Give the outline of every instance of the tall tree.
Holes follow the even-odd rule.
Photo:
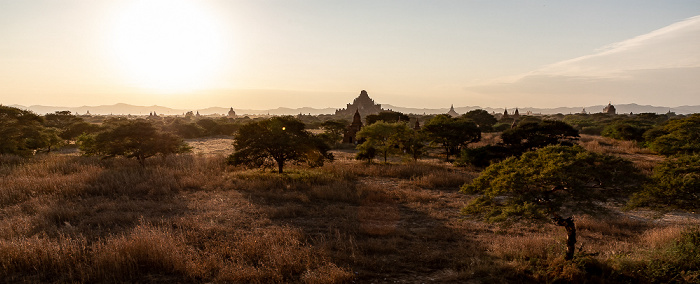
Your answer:
[[[565,257],[568,261],[573,258],[576,241],[576,230],[573,214],[599,214],[607,211],[602,202],[618,197],[625,196],[639,185],[643,179],[631,162],[617,157],[589,152],[578,146],[550,146],[533,151],[524,153],[521,157],[512,157],[488,167],[471,183],[463,185],[461,193],[480,194],[463,209],[463,213],[478,215],[489,221],[498,222],[527,219],[538,221],[552,220],[556,225],[565,227],[567,234],[567,249]]]
[[[333,155],[327,151],[331,148],[320,138],[315,136],[305,129],[304,123],[290,116],[284,116],[253,122],[242,126],[234,136],[235,140],[234,144],[235,152],[229,156],[229,163],[258,167],[263,166],[272,160],[276,163],[279,173],[283,172],[284,165],[288,162],[305,162],[313,166],[322,165],[325,160],[333,160]]]
[[[470,143],[478,142],[481,138],[481,132],[476,123],[470,119],[459,117],[461,118],[453,118],[448,115],[443,114],[435,116],[424,125],[423,130],[432,142],[443,147],[447,162],[449,159],[450,155],[457,155],[461,149],[465,147]]]

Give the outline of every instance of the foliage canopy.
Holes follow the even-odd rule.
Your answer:
[[[305,124],[290,116],[284,116],[253,122],[242,126],[234,136],[235,140],[234,144],[235,150],[229,157],[229,163],[257,167],[266,166],[271,160],[277,164],[278,172],[282,173],[285,162],[305,162],[312,166],[322,165],[325,160],[333,160],[333,155],[328,152],[330,148],[322,139],[305,130]]]
[[[0,154],[12,154],[24,156],[30,156],[37,150],[45,148],[49,148],[52,144],[55,145],[59,139],[56,132],[49,128],[44,127],[42,124],[44,121],[42,117],[30,111],[22,110],[17,108],[0,105]]]
[[[552,120],[545,120],[540,122],[529,122],[521,123],[514,128],[504,131],[501,135],[504,144],[511,148],[523,151],[531,150],[544,147],[550,145],[571,145],[578,139],[579,135],[578,131],[570,125],[562,121]]]
[[[656,166],[651,177],[651,182],[644,186],[644,190],[636,193],[632,197],[630,201],[630,207],[649,206],[664,210],[675,209],[680,209],[692,211],[697,210],[700,206],[700,155],[687,155],[670,158]]]
[[[447,160],[449,160],[450,155],[457,155],[462,148],[466,147],[469,143],[478,142],[481,138],[481,131],[475,122],[470,119],[461,117],[459,118],[453,118],[448,115],[443,114],[435,116],[424,125],[423,130],[432,142],[442,146]]]
[[[700,153],[700,114],[693,114],[688,117],[668,120],[666,123],[645,133],[645,137],[650,149],[664,155],[687,154]]]
[[[493,125],[497,123],[498,121],[493,115],[482,109],[475,109],[477,110],[472,110],[462,115],[463,118],[470,119],[475,122],[478,126],[481,132],[489,132],[493,131]]]
[[[617,157],[589,152],[578,146],[549,146],[533,151],[524,153],[521,157],[512,157],[488,167],[471,184],[465,184],[460,191],[464,193],[475,193],[480,195],[470,202],[463,210],[464,214],[480,215],[488,221],[497,222],[526,219],[540,221],[551,219],[558,225],[565,227],[569,235],[567,259],[573,258],[573,244],[575,244],[575,227],[571,215],[580,213],[595,214],[605,212],[600,202],[625,195],[639,184],[642,179],[636,168],[628,161]]]
[[[136,158],[142,166],[144,165],[145,159],[160,154],[164,155],[187,152],[191,149],[181,138],[172,134],[163,132],[157,129],[152,122],[142,119],[137,119],[133,120],[116,118],[106,120],[101,131],[92,135],[83,135],[78,138],[79,148],[83,151],[85,155],[102,155],[108,157],[123,156],[127,158]]]

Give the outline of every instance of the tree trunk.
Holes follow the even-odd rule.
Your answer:
[[[572,217],[567,218],[565,219],[557,215],[552,218],[557,226],[563,226],[567,233],[567,250],[565,256],[565,260],[572,260],[574,256],[576,240],[576,230],[574,222]]]
[[[284,161],[280,160],[277,161],[278,167],[278,173],[283,173],[283,171]]]

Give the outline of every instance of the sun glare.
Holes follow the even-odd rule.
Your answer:
[[[223,53],[223,41],[213,14],[206,10],[200,2],[183,0],[149,0],[145,1],[135,1],[127,6],[120,14],[115,24],[112,47],[119,65],[130,82],[139,87],[161,92],[185,92],[210,87],[213,77],[217,74]]]

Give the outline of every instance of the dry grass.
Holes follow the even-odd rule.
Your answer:
[[[93,282],[264,283],[433,282],[543,282],[609,279],[609,271],[622,271],[641,262],[652,252],[674,242],[685,228],[696,224],[684,221],[665,223],[630,217],[596,218],[577,216],[581,258],[590,260],[586,265],[562,261],[565,231],[553,225],[517,224],[498,226],[464,218],[459,212],[471,197],[458,194],[459,186],[475,177],[477,172],[436,161],[367,165],[358,161],[342,160],[314,169],[292,166],[282,175],[263,170],[248,170],[226,166],[222,155],[193,154],[149,159],[144,169],[135,161],[120,159],[103,160],[85,157],[48,155],[29,159],[0,155],[0,282]],[[591,262],[608,274],[596,274],[586,269]]]
[[[648,149],[639,147],[635,141],[623,141],[600,136],[582,135],[578,144],[590,151],[598,153],[614,155],[628,159],[633,162],[635,166],[647,174],[650,174],[655,166],[664,160],[664,157],[655,154]]]

